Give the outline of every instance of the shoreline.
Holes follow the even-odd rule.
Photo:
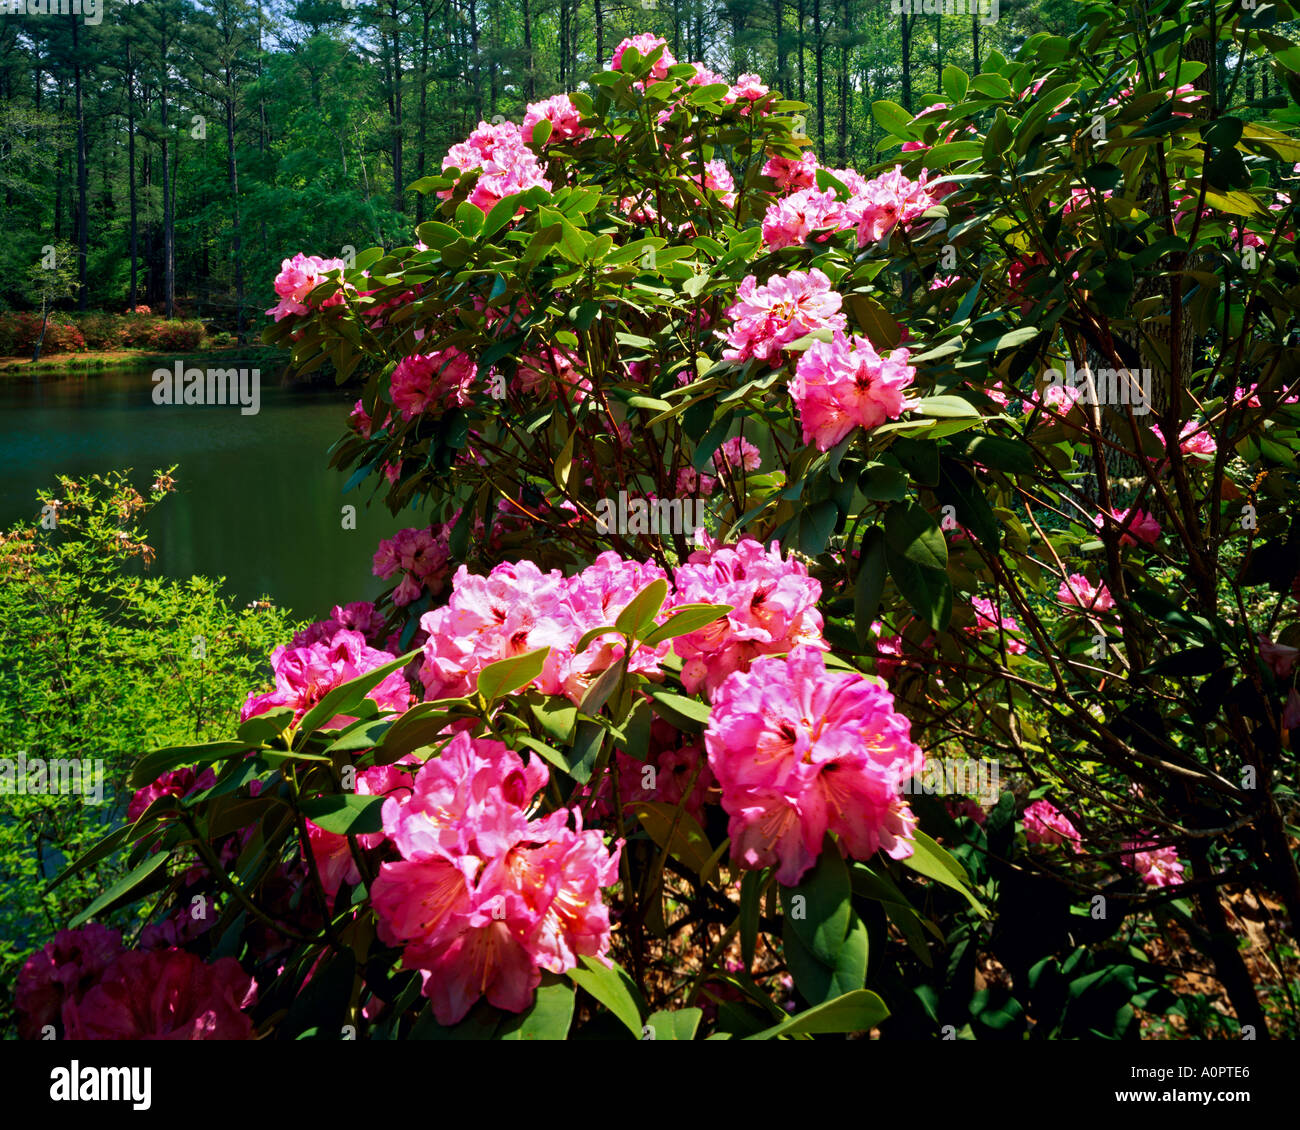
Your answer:
[[[88,375],[153,366],[171,368],[180,355],[146,350],[114,350],[94,352],[62,353],[52,355],[34,363],[29,358],[17,357],[0,358],[0,380],[19,380],[61,375]],[[232,360],[250,362],[268,369],[287,366],[290,354],[282,348],[261,344],[208,347],[180,357],[187,364],[201,365],[209,361],[227,364]]]

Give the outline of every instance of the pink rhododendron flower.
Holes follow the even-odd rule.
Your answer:
[[[1217,445],[1206,426],[1195,421],[1187,421],[1180,430],[1180,449],[1185,455],[1213,456],[1217,449]],[[1151,430],[1167,449],[1168,441],[1159,425],[1152,425]]]
[[[456,169],[462,173],[477,170],[481,173],[468,197],[469,202],[487,212],[504,197],[538,186],[550,191],[552,185],[545,177],[536,156],[526,144],[519,126],[509,122],[497,125],[481,122],[465,141],[452,146],[442,161],[442,170]],[[452,189],[439,194],[440,198],[451,198]]]
[[[773,250],[802,244],[819,232],[825,233],[819,238],[826,239],[832,233],[853,227],[843,203],[839,201],[834,192],[809,188],[798,190],[776,201],[767,209],[762,222],[762,235],[764,246]]]
[[[936,204],[936,198],[926,187],[926,171],[922,172],[920,181],[913,181],[904,175],[900,165],[866,183],[862,191],[852,197],[848,205],[850,217],[856,219],[858,248],[882,241],[899,224],[906,225]]]
[[[1018,632],[1019,628],[1015,619],[1009,616],[1000,617],[989,599],[981,597],[973,597],[971,602],[976,614],[976,620],[973,630],[979,632],[996,632],[1000,629],[1007,632]],[[1022,654],[1028,649],[1022,641],[1012,638],[1005,638],[1006,651],[1010,654]]]
[[[876,661],[876,674],[888,680],[903,662],[902,635],[897,633],[890,636],[884,635],[885,627],[882,621],[874,621],[870,627],[870,632],[873,637],[877,654]]]
[[[1124,865],[1137,871],[1147,886],[1158,888],[1180,885],[1184,882],[1183,865],[1179,862],[1176,847],[1171,845],[1155,849],[1147,839],[1124,844],[1124,854],[1121,858]]]
[[[384,632],[384,618],[371,601],[359,601],[342,606],[336,605],[332,608],[330,618],[310,625],[293,636],[290,647],[306,647],[319,642],[327,643],[342,629],[360,632],[370,646],[378,646]]]
[[[702,186],[705,190],[718,194],[720,204],[726,208],[732,208],[736,205],[737,196],[733,177],[725,162],[720,159],[714,159],[705,163]]]
[[[757,471],[761,465],[761,454],[758,448],[739,435],[725,441],[714,454],[713,463],[720,469],[726,467],[734,474],[742,469],[746,471]]]
[[[1300,653],[1300,649],[1286,645],[1274,643],[1265,633],[1261,632],[1256,634],[1261,656],[1276,678],[1285,679],[1291,675],[1295,666],[1296,658]]]
[[[1157,520],[1149,512],[1139,509],[1134,512],[1130,519],[1130,510],[1112,510],[1112,516],[1115,524],[1126,529],[1120,539],[1120,546],[1142,544],[1153,545],[1161,535],[1161,528]],[[1106,527],[1105,515],[1099,513],[1094,519],[1094,524],[1099,531]]]
[[[197,775],[194,768],[186,767],[164,773],[150,784],[136,791],[128,805],[127,821],[133,823],[141,817],[152,802],[162,796],[169,795],[179,798],[211,788],[216,782],[215,772],[210,766]]]
[[[400,571],[404,578],[392,595],[394,604],[400,607],[410,603],[426,590],[436,595],[444,588],[451,564],[450,535],[459,516],[459,511],[447,521],[427,529],[413,528],[400,531],[390,539],[381,540],[373,559],[372,572],[377,577],[385,580]]]
[[[120,932],[96,923],[89,923],[77,929],[57,931],[52,941],[28,957],[17,973],[14,990],[14,1002],[18,1017],[18,1035],[24,1039],[42,1039],[46,1025],[59,1026],[65,1002],[75,1002],[96,983],[122,952]]]
[[[945,807],[950,817],[954,819],[965,816],[981,826],[987,821],[987,814],[982,806],[973,798],[962,796],[945,798]]]
[[[1063,604],[1100,612],[1107,611],[1115,607],[1115,603],[1104,582],[1099,582],[1095,587],[1085,576],[1076,573],[1068,575],[1067,579],[1061,582],[1057,592],[1057,599]]]
[[[699,496],[704,497],[710,496],[716,488],[717,478],[696,471],[691,467],[679,469],[675,484],[675,494],[681,498],[687,498]]]
[[[62,1013],[69,1040],[241,1040],[253,1038],[253,1022],[243,1010],[256,1002],[256,985],[233,958],[220,958],[208,964],[192,953],[174,949],[123,952],[106,971],[100,981],[79,1000],[66,1002]]]
[[[341,629],[329,642],[318,642],[306,647],[276,647],[271,657],[275,683],[275,690],[259,695],[251,691],[240,713],[241,722],[279,707],[293,707],[295,724],[322,698],[333,688],[392,661],[395,655],[369,647],[360,632]],[[411,702],[410,690],[402,673],[396,670],[367,694],[382,710],[405,711]],[[341,715],[326,722],[325,727],[336,727],[351,719]]]
[[[533,142],[533,128],[540,121],[545,120],[551,123],[551,132],[545,144],[560,140],[580,140],[589,134],[590,130],[580,124],[581,115],[567,94],[557,94],[545,100],[528,105],[519,131],[526,142]]]
[[[726,360],[745,361],[752,357],[768,361],[775,368],[783,362],[783,351],[789,343],[818,329],[844,330],[847,318],[840,312],[841,298],[831,287],[830,280],[816,268],[807,272],[795,271],[786,276],[773,275],[765,285],[758,285],[755,276],[749,275],[741,282],[736,301],[725,314],[733,323],[731,329],[721,335],[730,347],[722,352]]]
[[[732,103],[747,102],[752,103],[761,100],[769,93],[769,88],[762,83],[759,74],[746,73],[739,76],[725,100]]]
[[[1029,805],[1023,813],[1023,824],[1027,840],[1032,845],[1065,845],[1072,850],[1077,850],[1081,840],[1079,833],[1068,819],[1048,801],[1041,799]]]
[[[620,70],[624,54],[629,47],[635,48],[644,60],[657,49],[662,48],[661,54],[651,68],[650,77],[652,81],[658,81],[667,77],[667,71],[669,67],[676,65],[676,60],[669,50],[666,40],[651,33],[643,33],[632,37],[623,39],[614,50],[610,66],[611,70]]]
[[[815,862],[828,830],[839,837],[841,851],[854,858],[867,859],[881,849],[893,858],[910,856],[915,819],[900,793],[902,783],[922,770],[925,756],[909,738],[910,722],[894,711],[892,695],[875,681],[851,672],[827,671],[820,650],[800,645],[787,657],[759,657],[747,671],[734,671],[717,690],[705,738],[710,765],[722,788],[721,804],[728,813],[733,861],[745,868],[777,867],[778,882],[793,887]]]
[[[816,171],[819,166],[816,156],[810,151],[805,150],[798,159],[775,156],[768,159],[763,168],[762,175],[775,179],[778,191],[816,189]]]
[[[466,354],[453,346],[430,354],[417,354],[402,358],[391,375],[390,394],[394,406],[406,421],[427,411],[442,412],[449,404],[466,405],[472,402],[471,392],[476,374],[475,362]]]
[[[537,759],[526,765],[501,743],[460,733],[416,774],[412,796],[402,804],[390,797],[383,809],[384,830],[402,855],[401,861],[384,863],[371,891],[382,942],[405,946],[404,966],[420,970],[438,1023],[455,1025],[482,995],[494,1006],[517,1013],[529,1006],[543,969],[560,974],[576,965],[578,956],[604,957],[610,943],[608,910],[601,900],[601,888],[616,882],[619,845],[610,854],[597,831],[583,831],[578,812],[562,809],[543,819],[529,821],[526,811],[549,777],[546,767]]]
[[[744,539],[737,544],[696,551],[674,572],[675,603],[705,603],[730,605],[732,609],[726,616],[674,641],[674,649],[683,662],[682,683],[692,695],[702,687],[711,695],[733,671],[746,670],[751,662],[761,655],[789,650],[804,643],[825,650],[828,646],[822,639],[823,620],[817,607],[822,585],[808,576],[807,567],[793,557],[784,561],[776,543],[767,551],[753,539]]]
[[[904,405],[904,390],[912,384],[916,369],[907,364],[909,351],[898,348],[881,357],[867,338],[855,335],[848,339],[836,329],[831,342],[814,342],[800,357],[789,390],[798,409],[805,443],[813,443],[823,452],[835,446],[856,427],[870,429],[901,415]]]
[[[297,253],[293,258],[283,260],[281,270],[274,280],[274,289],[280,300],[276,306],[266,311],[267,315],[273,315],[277,322],[290,315],[306,315],[313,309],[306,304],[307,295],[325,279],[325,272],[346,269],[346,261],[336,258],[326,259]],[[344,301],[342,290],[315,304],[321,308],[339,305]]]

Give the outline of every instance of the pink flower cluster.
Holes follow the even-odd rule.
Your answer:
[[[747,538],[732,546],[714,546],[694,552],[675,572],[676,603],[706,603],[728,605],[733,609],[724,617],[673,641],[676,654],[683,660],[681,680],[688,693],[696,693],[702,686],[711,696],[733,672],[746,670],[759,656],[787,651],[802,644],[825,650],[828,646],[822,639],[823,620],[816,606],[821,595],[821,583],[809,577],[807,567],[793,557],[783,561],[778,544],[765,551],[759,542]]]
[[[1177,847],[1170,845],[1155,849],[1150,841],[1140,840],[1124,844],[1124,853],[1121,858],[1124,865],[1137,871],[1146,885],[1157,888],[1181,885],[1184,881],[1184,866],[1178,861]]]
[[[1205,424],[1190,420],[1181,427],[1179,439],[1180,449],[1184,455],[1212,457],[1217,450],[1217,444]],[[1159,425],[1152,425],[1151,430],[1161,444],[1168,448],[1168,441]]]
[[[329,618],[310,625],[293,636],[290,646],[295,648],[306,647],[319,643],[328,644],[341,629],[361,633],[368,645],[376,648],[382,639],[384,630],[384,618],[371,601],[359,601],[333,607]]]
[[[533,140],[533,131],[536,124],[544,120],[551,124],[551,131],[545,145],[557,140],[580,140],[589,134],[590,130],[580,124],[581,115],[567,94],[557,94],[545,100],[528,105],[520,129],[523,139],[530,144]]]
[[[892,859],[911,856],[915,818],[900,794],[903,782],[923,770],[924,754],[910,739],[910,722],[894,711],[892,695],[875,681],[852,672],[827,671],[820,651],[800,645],[786,657],[760,657],[746,671],[734,671],[717,690],[705,738],[710,765],[722,788],[721,803],[728,816],[733,860],[746,869],[776,866],[779,883],[794,886],[818,859],[826,832],[837,834],[843,853],[864,860],[882,848]]]
[[[199,1040],[252,1038],[252,1022],[244,1010],[256,1002],[257,986],[233,958],[222,958],[208,965],[192,954],[176,949],[123,951],[119,932],[93,923],[76,930],[60,931],[50,943],[27,959],[16,978],[15,997],[21,1038],[42,1039],[46,1027],[62,1028],[62,1038],[81,1040]]]
[[[781,183],[797,186],[795,191],[770,205],[762,221],[763,242],[769,249],[800,245],[812,237],[821,242],[837,231],[856,229],[859,247],[882,240],[900,223],[906,225],[937,202],[937,196],[926,188],[924,171],[919,182],[903,176],[900,165],[869,182],[852,169],[827,170],[849,189],[849,198],[841,201],[833,189],[821,190],[815,187],[816,159],[807,155],[797,162],[787,158],[770,158],[763,171]]]
[[[277,322],[290,315],[306,315],[313,309],[306,304],[306,298],[314,288],[325,281],[325,272],[336,270],[343,271],[346,267],[345,261],[337,258],[328,259],[296,253],[293,258],[283,260],[281,270],[274,279],[274,289],[280,300],[276,306],[266,311]],[[344,300],[341,289],[318,304],[321,309],[342,304]]]
[[[792,342],[818,329],[845,330],[847,317],[840,312],[841,298],[831,287],[830,280],[819,270],[814,268],[806,272],[795,271],[786,276],[775,275],[761,286],[752,274],[745,278],[738,289],[736,302],[725,312],[733,325],[723,336],[729,347],[723,351],[723,359],[741,362],[754,358],[767,361],[775,368],[783,362],[785,349]]]
[[[1082,838],[1069,819],[1046,800],[1040,799],[1029,805],[1024,811],[1022,819],[1028,843],[1032,845],[1064,845],[1076,851]]]
[[[1115,602],[1104,582],[1100,582],[1094,587],[1085,575],[1075,573],[1069,575],[1060,585],[1057,592],[1057,599],[1062,604],[1099,612],[1107,611],[1115,607]]]
[[[215,771],[210,767],[197,774],[193,767],[186,767],[163,773],[154,782],[136,791],[128,805],[127,822],[133,823],[140,818],[152,803],[160,797],[169,795],[180,798],[211,788],[216,782]]]
[[[986,598],[973,597],[971,603],[976,615],[976,621],[972,630],[979,632],[996,632],[1000,630],[1008,632],[1018,632],[1020,629],[1015,619],[1009,616],[999,616],[991,601]],[[1005,638],[1006,651],[1010,654],[1022,654],[1028,649],[1022,641],[1012,638]]]
[[[481,122],[465,141],[451,147],[442,162],[442,170],[455,169],[462,173],[477,170],[482,170],[468,197],[469,202],[487,212],[504,197],[538,186],[550,191],[552,185],[545,177],[536,156],[525,143],[525,137],[519,126],[507,121],[497,125]],[[452,189],[439,194],[443,198],[450,198]]]
[[[610,853],[598,831],[583,831],[579,813],[563,808],[542,819],[529,820],[528,810],[549,776],[539,759],[526,764],[503,744],[460,733],[418,772],[409,798],[388,797],[383,806],[383,831],[400,852],[401,861],[383,863],[371,890],[381,941],[404,947],[404,966],[420,970],[437,1022],[447,1027],[460,1021],[481,996],[497,1007],[518,1013],[530,1004],[543,969],[558,974],[574,967],[580,955],[605,959],[610,943],[609,913],[600,889],[617,882],[620,843]]]
[[[341,629],[328,641],[319,641],[304,647],[277,647],[270,656],[276,689],[262,694],[251,691],[240,713],[241,722],[280,707],[293,707],[295,724],[332,689],[395,659],[392,654],[369,647],[361,632]],[[411,701],[410,689],[403,674],[397,670],[381,681],[368,695],[381,709],[400,712],[407,709]],[[336,727],[350,721],[346,716],[338,716],[324,723],[326,727]]]
[[[388,579],[399,571],[404,575],[392,594],[393,605],[402,607],[414,601],[426,590],[435,595],[443,590],[450,571],[451,555],[449,544],[450,534],[458,517],[458,513],[446,522],[430,528],[410,528],[399,531],[390,539],[381,540],[373,558],[372,571],[377,578]]]
[[[1113,522],[1125,530],[1120,539],[1120,546],[1133,546],[1139,544],[1152,545],[1159,539],[1161,532],[1160,524],[1149,512],[1139,509],[1133,512],[1131,518],[1129,509],[1111,511]],[[1094,517],[1094,524],[1099,531],[1103,530],[1107,524],[1104,514],[1100,513]]]
[[[870,429],[901,415],[904,405],[904,391],[914,380],[915,369],[907,364],[909,351],[898,348],[881,357],[868,339],[854,334],[850,339],[836,329],[831,342],[814,342],[800,357],[789,389],[799,411],[805,443],[813,443],[823,452],[835,446],[856,427]]]
[[[402,358],[391,375],[390,394],[394,406],[406,421],[427,411],[442,412],[448,404],[466,405],[472,402],[472,390],[476,373],[476,365],[468,355],[453,346],[428,354],[417,354]]]
[[[610,66],[611,70],[621,70],[623,57],[629,47],[634,48],[644,59],[661,47],[662,52],[650,71],[651,81],[659,81],[666,78],[668,68],[675,65],[677,61],[668,48],[667,41],[663,38],[650,33],[643,33],[632,37],[623,39],[614,50]]]
[[[488,664],[546,647],[551,649],[535,684],[545,694],[563,694],[579,703],[591,681],[624,654],[621,639],[611,634],[593,640],[580,654],[575,650],[583,635],[592,628],[611,625],[632,598],[665,573],[654,564],[626,561],[608,550],[586,569],[569,579],[556,570],[543,574],[533,562],[502,563],[485,576],[473,575],[462,565],[455,575],[448,605],[425,614],[420,624],[428,633],[420,674],[428,699],[464,696],[475,691],[479,671]],[[669,645],[665,642],[654,648],[638,647],[629,664],[632,671],[655,672]]]

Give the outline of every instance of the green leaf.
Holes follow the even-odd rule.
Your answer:
[[[950,104],[961,103],[965,98],[970,80],[963,70],[954,66],[948,65],[943,68],[941,75],[941,84]]]
[[[667,620],[652,631],[642,642],[650,648],[666,640],[677,638],[695,631],[732,611],[732,605],[693,604],[677,605]]]
[[[101,911],[124,899],[170,859],[168,852],[159,852],[151,855],[75,916],[69,923],[69,928],[75,928],[93,917]]]
[[[850,913],[851,885],[849,871],[834,839],[828,833],[814,867],[807,872],[797,887],[779,887],[787,924],[797,935],[806,948],[817,960],[833,966],[847,934]]]
[[[866,529],[863,536],[854,596],[855,634],[860,647],[865,647],[869,636],[870,628],[877,615],[882,597],[886,574],[885,543],[884,532],[877,524]]]
[[[508,1016],[498,1030],[497,1040],[565,1040],[574,1015],[576,994],[573,985],[566,983],[553,974],[543,973],[533,1004],[521,1014]]]
[[[979,410],[972,404],[960,396],[946,395],[939,395],[923,398],[912,405],[912,410],[923,416],[946,418],[947,417],[963,417],[980,416]]]
[[[565,972],[569,978],[607,1008],[639,1039],[643,1036],[643,1020],[644,1006],[635,987],[625,971],[616,964],[610,969],[593,957],[583,955],[578,958],[578,966]]]
[[[141,788],[153,783],[162,773],[183,766],[206,765],[246,753],[251,748],[247,742],[226,742],[170,747],[152,751],[141,758],[133,769],[128,782],[134,788]]]
[[[702,877],[713,854],[712,845],[694,817],[683,809],[679,813],[676,805],[658,802],[638,801],[628,806],[657,845]]]
[[[667,596],[668,584],[665,578],[658,578],[631,599],[616,619],[615,626],[618,631],[640,641],[653,624]]]
[[[1032,450],[1022,441],[987,435],[977,435],[954,443],[954,448],[964,457],[993,469],[1020,474],[1030,474],[1036,466]]]
[[[391,674],[400,670],[421,654],[421,650],[414,650],[404,655],[332,689],[304,716],[297,728],[294,746],[304,741],[308,735],[338,715],[346,715],[360,706],[370,692]]]
[[[913,123],[913,116],[901,106],[889,100],[880,100],[872,103],[872,113],[878,123],[889,133],[905,140],[912,139],[917,136]]]
[[[952,588],[947,572],[947,548],[945,540],[934,518],[916,502],[890,507],[885,518],[885,557],[889,570],[905,599],[936,632],[946,630],[952,612]]]
[[[783,931],[783,949],[792,975],[799,990],[811,1004],[823,1003],[863,987],[866,979],[869,943],[867,929],[857,914],[853,913],[849,916],[847,936],[840,946],[833,961],[828,964],[814,955],[794,928],[795,924],[787,917]]]
[[[310,798],[302,801],[301,810],[304,816],[326,831],[341,835],[374,833],[382,830],[382,808],[385,798],[381,796],[367,796],[351,794],[338,794]]]
[[[546,734],[562,744],[571,741],[577,722],[577,708],[568,699],[557,696],[548,696],[542,702],[532,704],[531,709]]]
[[[876,993],[865,990],[858,990],[807,1010],[775,1026],[747,1038],[763,1040],[789,1035],[820,1033],[841,1033],[871,1030],[889,1016],[889,1011],[884,1002]]]
[[[902,502],[907,496],[907,477],[900,469],[881,463],[866,464],[859,475],[858,488],[868,500]]]
[[[331,756],[342,753],[358,752],[374,748],[380,744],[384,736],[394,723],[395,719],[390,717],[379,719],[362,719],[348,728],[338,739],[325,749],[324,754]]]
[[[739,921],[742,959],[746,969],[752,969],[758,932],[763,888],[761,880],[763,872],[752,870],[744,870],[741,881]]]
[[[476,686],[478,694],[482,695],[490,705],[500,698],[526,686],[541,674],[550,650],[549,646],[486,665],[479,673]]]
[[[659,1011],[651,1014],[646,1024],[653,1030],[655,1039],[682,1040],[694,1040],[703,1013],[701,1008],[685,1008],[671,1011]]]
[[[693,733],[699,733],[703,731],[708,722],[710,709],[708,705],[695,699],[664,691],[651,691],[652,710],[681,730]]]
[[[970,888],[970,879],[964,868],[953,856],[926,834],[917,829],[913,834],[913,854],[899,861],[906,867],[924,876],[961,893],[976,911],[986,918],[989,913],[973,895]]]

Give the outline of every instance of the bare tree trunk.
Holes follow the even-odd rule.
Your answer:
[[[79,48],[78,17],[71,16],[76,130],[77,144],[77,176],[78,198],[77,214],[78,280],[78,310],[85,311],[88,307],[87,266],[88,238],[88,197],[86,135]]]

